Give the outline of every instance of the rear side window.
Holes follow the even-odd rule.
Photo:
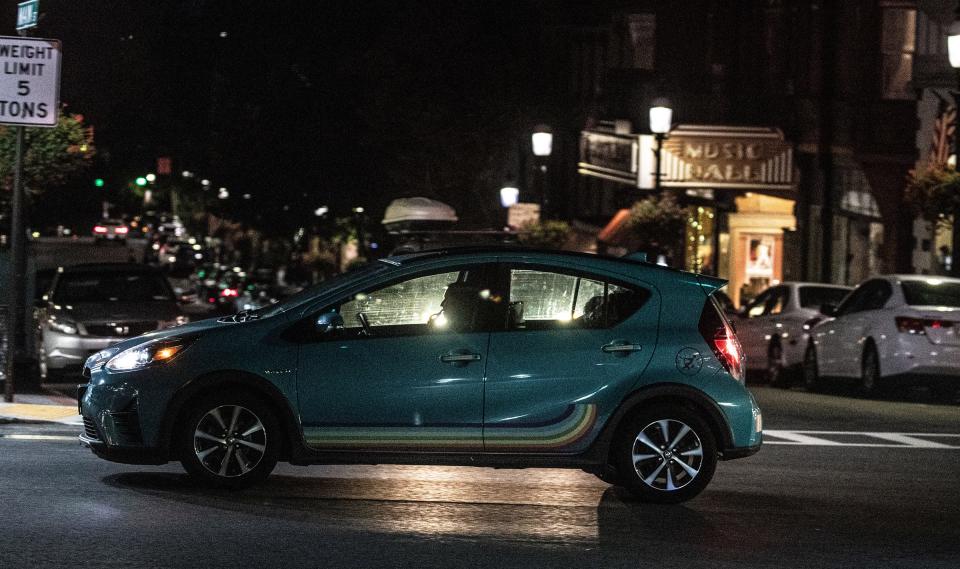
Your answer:
[[[819,309],[825,304],[832,304],[836,307],[850,291],[845,289],[829,287],[804,286],[799,289],[799,297],[800,303],[803,308]]]
[[[613,283],[590,276],[529,269],[510,269],[510,329],[604,328],[608,328],[619,324],[640,309],[649,297],[648,290]]]
[[[913,306],[942,306],[960,308],[960,283],[952,282],[945,282],[936,280],[924,281],[906,281],[901,283],[906,303]]]

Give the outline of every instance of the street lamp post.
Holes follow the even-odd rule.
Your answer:
[[[538,125],[534,130],[531,137],[532,149],[533,154],[537,158],[536,173],[541,212],[541,217],[544,218],[550,205],[548,191],[548,168],[547,163],[552,152],[553,134],[549,126],[545,125]]]
[[[954,132],[954,153],[955,157],[954,168],[960,171],[960,3],[955,11],[955,20],[948,29],[948,52],[950,64],[955,70],[957,77],[957,90],[953,91],[955,107]],[[960,247],[960,216],[955,212],[953,221],[950,274],[960,277],[960,255],[958,251]]]
[[[654,185],[655,190],[658,194],[661,189],[661,182],[662,174],[661,169],[662,145],[670,130],[672,122],[672,109],[667,101],[662,100],[655,101],[653,106],[649,110],[649,123],[651,132],[653,132],[656,140],[655,157],[655,168],[654,172],[655,176]]]

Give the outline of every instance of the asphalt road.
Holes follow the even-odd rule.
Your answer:
[[[681,506],[648,506],[580,471],[381,466],[304,468],[282,465],[264,485],[242,492],[211,491],[194,486],[176,466],[142,467],[105,463],[74,442],[74,431],[52,426],[0,425],[0,567],[599,567],[960,567],[960,406],[865,400],[839,395],[820,395],[755,388],[771,435],[759,454],[744,460],[721,463],[711,486],[698,498]]]

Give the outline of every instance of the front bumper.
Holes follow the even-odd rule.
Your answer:
[[[83,419],[84,431],[80,438],[81,442],[102,458],[117,462],[137,464],[161,464],[168,461],[168,454],[160,436],[162,412],[168,406],[173,389],[164,389],[165,381],[159,377],[159,370],[146,370],[119,378],[105,378],[103,369],[92,371],[89,383],[80,387],[79,409]]]
[[[45,364],[48,370],[80,372],[85,361],[88,357],[128,338],[82,336],[75,334],[65,334],[51,330],[45,330],[43,334],[43,342],[42,347]]]

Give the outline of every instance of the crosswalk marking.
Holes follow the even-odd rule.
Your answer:
[[[960,449],[960,434],[944,433],[908,433],[886,432],[832,431],[797,430],[764,430],[764,445],[826,446],[894,448],[935,449]],[[877,442],[862,442],[863,437],[877,440]],[[861,441],[850,441],[849,437],[858,437]],[[942,442],[927,439],[942,439]]]

